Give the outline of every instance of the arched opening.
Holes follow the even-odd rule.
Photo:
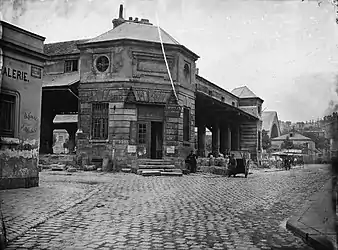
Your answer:
[[[278,130],[276,124],[273,124],[271,131],[271,138],[275,138],[278,137]]]

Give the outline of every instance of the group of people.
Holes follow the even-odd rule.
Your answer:
[[[289,156],[285,157],[283,161],[284,165],[285,168],[287,169],[291,169],[291,166],[303,165],[303,162],[297,159],[297,157],[296,157]]]
[[[194,150],[191,150],[191,151],[187,157],[185,161],[186,165],[187,163],[187,168],[190,172],[191,173],[196,173],[197,169],[197,160],[198,156],[195,154]],[[228,161],[228,164],[227,164],[230,169],[233,169],[237,167],[237,162],[234,156],[234,154],[231,154]],[[213,157],[212,154],[209,154],[209,158],[212,157]]]

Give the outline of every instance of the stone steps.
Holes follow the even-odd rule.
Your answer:
[[[156,170],[144,170],[142,171],[141,171],[140,175],[145,176],[181,176],[184,174],[181,172],[172,172]]]
[[[140,166],[141,165],[173,165],[171,161],[167,160],[145,160],[141,159],[143,160],[138,160]]]
[[[167,172],[171,172],[182,173],[181,169],[171,168],[173,169],[159,169],[161,168],[155,169],[147,169],[141,168],[143,169],[139,169],[137,170],[137,174],[138,174],[142,175],[143,172],[150,171],[157,171],[167,173]]]
[[[140,164],[139,167],[139,169],[155,169],[159,168],[164,169],[171,169],[175,168],[175,165],[169,164],[171,165],[165,164]]]
[[[182,170],[181,172],[161,172],[161,176],[183,176]]]
[[[181,176],[183,175],[182,170],[175,167],[171,160],[155,159],[138,159],[138,169],[136,170],[136,169],[132,169],[130,165],[129,164],[127,168],[122,169],[122,172],[128,173],[133,172],[135,173],[135,170],[137,175],[148,176]]]

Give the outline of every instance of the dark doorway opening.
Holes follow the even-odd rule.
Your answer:
[[[162,159],[163,138],[163,123],[161,122],[151,122],[151,138],[150,153],[151,151],[150,158],[153,159]]]

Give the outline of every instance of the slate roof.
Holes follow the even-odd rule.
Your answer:
[[[270,131],[271,128],[275,117],[277,116],[277,112],[275,111],[264,111],[266,112],[262,112],[262,129],[266,131]]]
[[[146,24],[130,22],[127,21],[122,24],[111,30],[85,42],[86,43],[91,43],[107,41],[125,39],[129,39],[143,41],[153,42],[160,43],[160,40],[157,26]],[[161,35],[163,43],[166,44],[179,45],[181,44],[161,28],[160,29]]]
[[[241,86],[243,87],[238,87],[232,90],[231,93],[239,97],[240,98],[258,98],[258,96],[257,96],[246,86]]]
[[[63,114],[61,115],[56,115],[53,121],[54,124],[59,123],[77,123],[78,121],[78,115],[76,114]]]
[[[79,72],[72,72],[70,73],[66,73],[54,75],[47,74],[43,76],[43,80],[42,87],[54,87],[69,86],[76,83],[80,81],[80,77]]]
[[[76,40],[68,41],[53,43],[48,43],[44,45],[44,53],[49,56],[62,55],[66,55],[80,53],[80,52],[77,47],[77,44],[82,43],[83,43],[89,40],[90,39],[84,39],[80,40]]]
[[[312,141],[311,139],[300,134],[295,132],[291,132],[291,133],[285,134],[281,136],[274,138],[270,139],[273,141],[279,141],[283,140],[284,141],[288,136],[291,141],[293,140],[302,141]],[[289,135],[292,133],[292,137]]]

